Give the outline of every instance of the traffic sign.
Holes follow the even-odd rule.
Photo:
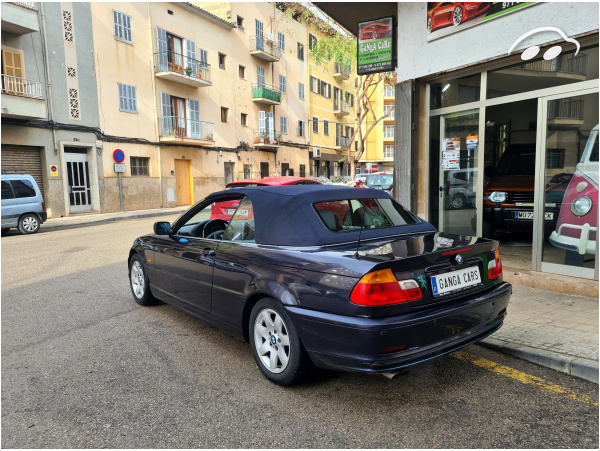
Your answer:
[[[123,151],[120,149],[116,149],[113,153],[113,157],[116,162],[119,163],[123,163],[125,156],[124,151]]]
[[[123,163],[115,163],[114,166],[114,172],[117,173],[125,173],[126,171],[126,165]]]

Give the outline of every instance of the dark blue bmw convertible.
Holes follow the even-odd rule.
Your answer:
[[[412,365],[449,353],[492,334],[502,326],[512,289],[510,284],[503,282],[501,262],[496,241],[473,237],[444,234],[404,208],[383,191],[332,186],[307,185],[301,186],[241,188],[214,193],[193,206],[172,225],[166,222],[155,222],[154,233],[135,240],[128,259],[130,284],[136,302],[144,306],[162,300],[248,342],[261,372],[273,382],[284,386],[298,382],[315,367],[372,373],[383,373],[392,378]],[[221,202],[233,206],[229,219],[215,218]]]

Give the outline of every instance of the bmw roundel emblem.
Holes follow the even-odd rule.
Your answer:
[[[455,262],[458,264],[462,264],[463,263],[463,259],[461,255],[459,253],[455,258]]]

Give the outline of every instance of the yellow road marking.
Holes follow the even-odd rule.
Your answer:
[[[599,406],[598,401],[589,396],[578,393],[556,384],[548,382],[540,378],[496,363],[486,359],[481,358],[459,351],[449,354],[458,359],[469,362],[477,366],[510,378],[514,379],[523,383],[535,385],[547,391],[565,396],[570,399],[596,406]]]

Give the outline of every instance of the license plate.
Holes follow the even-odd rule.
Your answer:
[[[235,213],[236,209],[226,209],[226,214],[229,215],[233,215]]]
[[[533,212],[515,212],[515,219],[533,219]],[[545,212],[544,217],[545,215],[545,220],[553,220],[553,212]]]
[[[238,216],[248,216],[248,212],[249,210],[245,209],[247,210],[239,210],[238,212]],[[233,215],[236,211],[236,209],[226,209],[226,214],[229,215]]]
[[[443,294],[477,285],[481,283],[481,278],[479,268],[478,266],[475,266],[457,270],[431,277],[431,282],[434,295],[438,295]]]

